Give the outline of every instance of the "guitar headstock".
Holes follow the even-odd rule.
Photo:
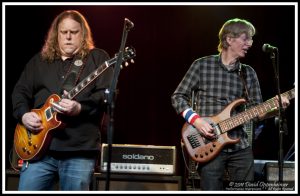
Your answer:
[[[125,67],[127,67],[130,63],[134,63],[133,57],[134,58],[136,56],[136,52],[134,48],[132,47],[126,47],[123,54],[123,59]],[[122,68],[123,68],[122,64],[121,67]],[[130,60],[130,62],[127,61]]]

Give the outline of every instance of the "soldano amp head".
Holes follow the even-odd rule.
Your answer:
[[[111,144],[111,165],[110,169],[111,173],[128,173],[151,174],[162,174],[171,175],[175,174],[176,164],[176,146],[164,146],[146,145],[124,144]],[[108,144],[102,144],[101,159],[101,171],[106,173],[108,162]]]

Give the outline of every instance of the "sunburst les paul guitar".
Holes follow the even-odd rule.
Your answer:
[[[219,153],[225,145],[238,143],[240,140],[239,138],[235,139],[231,139],[227,134],[227,132],[238,126],[239,126],[257,117],[275,109],[279,106],[278,100],[274,97],[263,103],[248,109],[247,110],[236,115],[231,117],[231,113],[233,109],[247,101],[244,99],[238,99],[229,104],[225,109],[216,116],[208,117],[201,117],[211,124],[217,137],[209,139],[201,135],[199,131],[197,131],[195,127],[187,123],[184,124],[182,128],[182,140],[189,156],[195,161],[202,163],[207,162],[215,158]],[[290,100],[290,99],[294,98],[294,89],[292,89],[282,94]]]
[[[41,157],[47,148],[51,140],[51,135],[52,131],[57,129],[62,126],[62,122],[58,120],[57,116],[57,112],[55,112],[52,105],[57,103],[62,99],[57,95],[53,93],[46,101],[42,108],[38,109],[34,109],[30,111],[37,113],[42,120],[42,125],[45,128],[38,133],[33,133],[25,128],[24,124],[18,123],[15,129],[14,140],[14,144],[15,150],[17,154],[21,159],[26,160],[36,160]],[[115,57],[107,61],[106,61],[73,88],[69,91],[67,95],[61,97],[71,99],[72,99],[76,96],[86,87],[90,84],[104,72],[107,68],[116,63],[117,59],[117,54]],[[122,62],[124,62],[135,57],[135,52],[134,48],[130,47],[126,47],[123,55]]]

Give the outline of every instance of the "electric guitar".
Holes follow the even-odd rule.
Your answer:
[[[47,99],[45,104],[39,109],[32,109],[31,111],[36,113],[42,120],[42,124],[44,129],[37,133],[33,133],[25,128],[24,124],[18,123],[15,130],[14,139],[14,144],[15,150],[17,154],[21,159],[26,160],[36,160],[40,158],[46,150],[51,140],[51,135],[52,131],[57,129],[62,126],[62,122],[58,120],[57,116],[57,112],[55,112],[52,105],[58,103],[61,99],[57,94],[53,94]],[[117,59],[117,54],[115,57],[106,61],[84,79],[68,92],[68,94],[61,97],[65,98],[72,99],[76,96],[86,87],[90,84],[104,72],[107,68],[116,63]],[[130,47],[126,47],[123,55],[122,62],[124,62],[135,57],[135,52],[134,48]]]
[[[231,117],[231,111],[236,107],[246,102],[246,99],[237,99],[231,103],[223,110],[218,115],[210,117],[200,117],[205,119],[213,127],[216,137],[212,139],[209,139],[201,135],[199,131],[193,126],[187,123],[184,124],[182,128],[182,139],[187,152],[191,158],[195,161],[202,163],[207,162],[211,160],[216,157],[225,145],[238,143],[240,140],[240,138],[235,139],[231,139],[227,134],[227,132],[238,126],[243,124],[257,117],[275,109],[279,106],[278,100],[273,97],[263,103],[248,109],[247,110],[236,115]],[[295,89],[292,89],[282,94],[290,100],[295,97],[294,93]]]

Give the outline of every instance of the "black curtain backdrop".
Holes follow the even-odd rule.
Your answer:
[[[121,70],[118,85],[119,93],[116,100],[115,117],[115,126],[113,143],[120,144],[132,144],[176,146],[179,161],[178,167],[179,171],[183,171],[185,166],[181,163],[182,157],[180,148],[181,130],[184,120],[176,114],[171,104],[171,95],[194,60],[205,55],[217,54],[218,32],[224,22],[229,19],[236,17],[246,19],[253,23],[257,30],[252,47],[242,62],[251,65],[257,72],[261,87],[264,101],[276,95],[276,89],[273,69],[269,55],[262,51],[263,44],[268,43],[279,48],[280,83],[282,93],[295,87],[295,5],[289,5],[146,5],[91,5],[6,5],[5,10],[5,65],[5,92],[5,117],[4,142],[6,163],[6,168],[10,167],[8,160],[10,151],[13,145],[13,138],[16,121],[12,116],[11,93],[25,65],[34,54],[40,51],[49,27],[55,16],[64,10],[71,9],[76,9],[86,16],[92,30],[96,46],[104,49],[113,57],[119,50],[124,22],[124,18],[129,18],[134,24],[134,28],[128,33],[127,46],[133,46],[136,50],[135,63]],[[262,132],[255,142],[253,147],[256,159],[278,159],[278,130],[274,125],[274,119],[268,119]],[[288,151],[295,141],[295,101],[293,100],[286,112],[288,125],[288,135],[284,136],[284,154]],[[103,142],[106,142],[106,132],[102,131]]]

